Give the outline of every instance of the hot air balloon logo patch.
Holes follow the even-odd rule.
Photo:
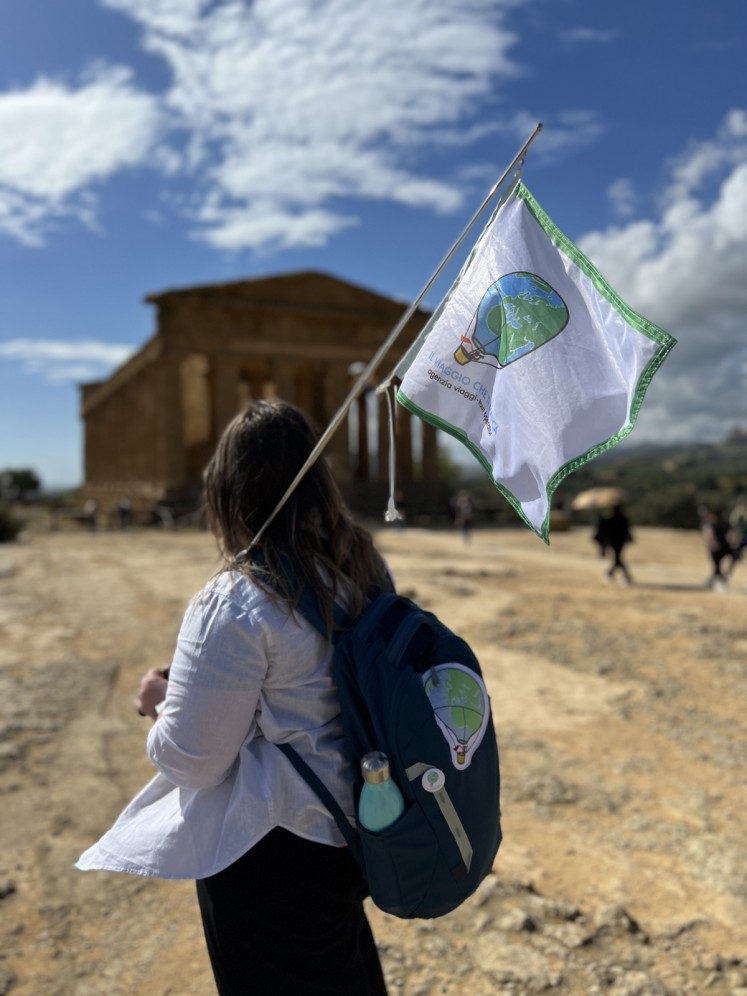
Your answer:
[[[503,276],[493,283],[484,294],[477,309],[454,354],[455,361],[463,365],[471,361],[485,363],[500,369],[538,348],[558,335],[569,322],[569,310],[560,295],[542,278],[532,273],[519,271]]]
[[[452,763],[457,770],[465,770],[470,764],[472,757],[482,740],[490,717],[488,694],[481,677],[465,666],[457,663],[444,663],[431,668],[423,677],[425,692],[433,709],[436,721],[450,748]]]

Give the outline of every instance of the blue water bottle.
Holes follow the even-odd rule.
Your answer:
[[[362,827],[371,832],[380,832],[395,822],[404,810],[404,801],[400,791],[395,782],[391,779],[388,758],[382,751],[375,751],[365,755],[360,762],[364,781],[360,797],[358,819]]]

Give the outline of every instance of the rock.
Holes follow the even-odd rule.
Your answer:
[[[612,906],[604,909],[595,915],[593,924],[597,932],[607,931],[611,932],[637,935],[642,933],[639,925],[622,906]]]
[[[478,887],[470,901],[473,904],[479,906],[486,904],[499,888],[500,884],[496,875],[488,875]]]
[[[488,913],[481,909],[475,916],[472,922],[472,931],[476,934],[480,932],[493,922],[493,918]]]
[[[588,944],[593,940],[594,932],[587,927],[575,922],[545,926],[543,933],[557,941],[567,948],[577,948],[582,947]]]
[[[6,879],[1,881],[0,882],[0,900],[4,899],[16,892],[16,884],[10,879]]]
[[[6,996],[11,990],[17,980],[16,974],[6,969],[0,968],[0,996]]]
[[[488,931],[479,937],[473,946],[473,951],[477,965],[500,986],[507,986],[513,983],[520,983],[529,993],[541,992],[546,989],[558,986],[562,979],[562,974],[545,955],[528,944],[506,943],[504,935],[496,931]]]
[[[624,971],[609,991],[609,996],[672,996],[671,991],[650,975],[640,971]]]
[[[517,908],[509,912],[503,917],[499,921],[497,925],[500,930],[511,932],[520,932],[524,931],[530,933],[536,931],[537,925],[529,914],[524,910]]]

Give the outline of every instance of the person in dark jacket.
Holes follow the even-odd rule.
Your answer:
[[[630,528],[629,522],[620,505],[613,507],[612,515],[601,519],[595,536],[603,550],[611,549],[613,556],[613,561],[606,575],[611,581],[619,570],[626,584],[632,583],[632,578],[627,566],[622,559],[622,553],[625,546],[633,540]]]
[[[713,511],[706,514],[703,521],[701,529],[707,549],[711,559],[713,570],[711,575],[706,583],[707,587],[722,591],[726,589],[729,575],[737,558],[729,538],[729,524],[720,511]],[[722,563],[727,557],[731,559],[730,567],[725,574],[722,568]]]

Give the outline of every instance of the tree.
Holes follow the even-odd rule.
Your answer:
[[[41,482],[36,472],[29,468],[7,469],[0,473],[0,499],[8,501],[16,501],[29,502],[38,498],[41,487]]]

